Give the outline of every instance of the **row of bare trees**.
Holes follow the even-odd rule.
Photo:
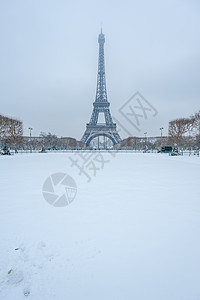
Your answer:
[[[39,150],[43,149],[48,150],[60,150],[73,149],[77,149],[84,148],[85,144],[82,142],[78,141],[74,138],[68,137],[57,137],[56,135],[49,132],[48,133],[42,132],[41,132],[39,136],[40,137],[29,137],[25,136],[23,142],[23,149],[26,150],[28,149]]]
[[[78,146],[78,142],[76,139],[68,137],[62,137],[60,138],[58,137],[54,134],[49,133],[41,132],[38,140],[42,146],[46,149],[52,150],[63,149],[74,149]]]
[[[23,141],[23,123],[19,120],[3,116],[4,115],[0,115],[0,136],[1,144],[6,144],[10,146],[15,148],[15,152],[17,152],[17,145]]]
[[[200,147],[200,111],[187,118],[181,118],[170,121],[169,124],[168,133],[169,137],[169,141],[171,144],[175,144],[179,146],[180,147],[185,147],[189,148],[193,147]]]

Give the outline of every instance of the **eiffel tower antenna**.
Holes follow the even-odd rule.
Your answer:
[[[107,97],[106,82],[105,73],[104,50],[105,37],[102,31],[102,26],[101,28],[101,32],[98,37],[99,49],[98,71],[97,80],[96,96],[93,105],[93,110],[90,122],[86,124],[86,130],[81,140],[83,143],[84,141],[89,148],[91,146],[90,142],[98,136],[98,149],[99,147],[99,138],[101,135],[104,139],[104,148],[106,148],[105,142],[105,138],[109,139],[112,143],[114,145],[120,142],[121,139],[116,129],[116,123],[114,123],[111,116],[109,106],[110,108],[110,104],[108,101]],[[105,123],[98,123],[99,113],[103,113],[105,118]]]

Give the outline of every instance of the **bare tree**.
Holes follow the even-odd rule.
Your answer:
[[[14,145],[15,151],[16,153],[17,151],[17,144],[22,142],[23,138],[23,123],[19,120],[10,118],[0,115],[0,137],[3,142],[12,145]]]
[[[195,138],[195,142],[196,146],[200,148],[200,111],[196,112],[193,116],[194,120],[194,124]]]
[[[7,117],[0,115],[0,138],[3,139],[8,135],[9,127],[9,120],[11,120]]]
[[[19,120],[14,119],[10,119],[9,125],[9,129],[8,134],[9,132],[9,139],[11,144],[14,144],[15,149],[15,153],[17,153],[17,144],[22,143],[23,139],[23,125],[21,121]]]
[[[183,140],[183,138],[186,133],[192,125],[191,124],[191,119],[189,118],[178,118],[180,119],[176,119],[169,122],[168,135],[169,133],[169,141],[174,144],[176,144],[179,146],[180,146]]]
[[[59,141],[58,137],[54,134],[51,134],[49,131],[48,134],[44,132],[42,132],[41,131],[40,136],[42,139],[42,143],[44,148],[56,150],[54,149],[57,149],[59,145]]]
[[[200,111],[199,111],[193,115],[194,121],[194,127],[196,131],[196,134],[199,135],[200,133]]]

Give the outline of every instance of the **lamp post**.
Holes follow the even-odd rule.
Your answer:
[[[162,151],[162,132],[164,128],[162,127],[160,128],[161,132],[161,153]]]
[[[32,138],[31,131],[34,129],[30,127],[28,128],[30,131],[30,151],[32,154],[32,150],[31,139]]]

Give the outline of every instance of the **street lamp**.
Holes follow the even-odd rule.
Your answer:
[[[162,130],[165,128],[162,127],[160,128],[161,132],[161,153],[162,151]]]
[[[32,150],[31,139],[32,135],[31,137],[31,131],[34,129],[30,127],[28,128],[30,131],[30,151],[32,154]]]

